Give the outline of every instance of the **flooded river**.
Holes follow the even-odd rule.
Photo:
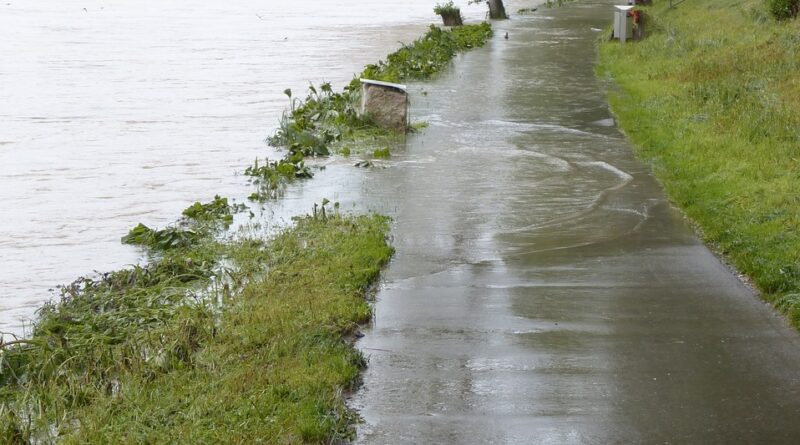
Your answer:
[[[367,444],[437,443],[601,444],[618,443],[798,443],[800,436],[800,338],[699,242],[680,213],[673,209],[647,167],[635,159],[607,109],[604,87],[593,75],[597,31],[610,23],[610,1],[584,1],[495,24],[497,36],[485,47],[458,57],[452,70],[431,83],[412,85],[413,119],[429,122],[429,127],[393,150],[392,157],[371,169],[354,168],[354,159],[329,158],[314,179],[291,186],[283,199],[269,205],[267,213],[276,221],[307,211],[324,197],[342,203],[342,208],[385,212],[394,218],[392,241],[398,251],[376,296],[375,321],[358,345],[370,358],[363,385],[350,402],[364,416],[357,441]],[[266,150],[262,142],[286,102],[280,92],[323,77],[341,84],[366,63],[379,59],[399,41],[418,35],[430,18],[429,0],[396,2],[316,1],[280,2],[193,2],[191,10],[177,2],[35,2],[13,2],[1,7],[0,130],[0,295],[2,330],[9,330],[47,295],[46,288],[94,269],[107,270],[138,260],[138,251],[119,245],[119,236],[138,221],[160,226],[173,220],[189,202],[219,194],[242,197],[250,191],[234,173]],[[480,8],[467,10],[473,20],[483,14]]]
[[[266,152],[263,140],[277,122],[288,101],[282,92],[287,87],[303,93],[309,81],[329,80],[340,88],[366,64],[376,62],[403,42],[417,38],[434,19],[430,0],[391,2],[375,0],[296,0],[289,2],[244,0],[187,2],[171,0],[104,1],[8,0],[0,3],[0,270],[0,331],[20,333],[22,325],[51,293],[47,290],[95,270],[108,271],[138,261],[139,250],[119,244],[120,237],[139,222],[160,227],[175,220],[186,206],[196,200],[208,200],[215,194],[240,198],[251,193],[235,173]],[[465,7],[465,15],[474,20],[484,15],[481,6]]]

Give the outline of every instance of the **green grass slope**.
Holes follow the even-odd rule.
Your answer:
[[[667,0],[656,0],[653,6],[645,8],[648,35],[644,41],[620,45],[613,41],[601,43],[598,75],[614,82],[609,99],[620,125],[635,145],[639,155],[650,162],[670,197],[699,225],[705,239],[744,273],[751,277],[764,296],[790,317],[794,325],[800,328],[800,20],[774,21],[762,0],[687,0],[671,10]]]
[[[372,314],[364,295],[394,251],[387,243],[388,220],[380,216],[316,216],[298,218],[296,225],[268,243],[250,241],[217,247],[245,282],[244,286],[226,285],[220,293],[224,303],[194,298],[194,291],[210,283],[184,288],[172,278],[160,282],[157,272],[167,266],[163,260],[131,279],[133,272],[119,272],[47,310],[33,336],[25,345],[9,349],[0,358],[0,443],[48,443],[83,444],[328,443],[351,436],[354,415],[345,405],[341,394],[353,387],[366,360],[351,346],[348,336]],[[191,254],[195,265],[203,246],[171,255]],[[165,294],[182,297],[164,300]]]

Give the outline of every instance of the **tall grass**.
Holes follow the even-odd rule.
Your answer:
[[[599,75],[613,80],[620,87],[610,92],[610,102],[620,124],[636,146],[639,154],[650,161],[670,196],[701,228],[703,236],[753,281],[796,325],[800,325],[800,146],[800,21],[777,22],[769,15],[762,0],[713,0],[686,2],[671,10],[666,0],[662,0],[646,10],[649,36],[643,41],[633,44],[602,43],[600,50]]]

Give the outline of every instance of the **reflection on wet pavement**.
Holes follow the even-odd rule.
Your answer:
[[[414,96],[415,116],[430,123],[424,134],[411,136],[392,166],[365,180],[361,197],[396,218],[392,239],[398,251],[378,294],[374,324],[358,345],[371,358],[362,389],[351,400],[366,421],[359,428],[359,443],[796,443],[800,438],[800,340],[697,240],[680,214],[673,209],[647,168],[638,161],[610,118],[602,87],[593,76],[595,30],[608,24],[610,4],[583,2],[496,24],[498,36],[508,31],[511,39],[497,38],[487,47],[461,57],[449,73]]]

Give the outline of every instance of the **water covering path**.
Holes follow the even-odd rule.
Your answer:
[[[341,202],[343,209],[372,209],[393,215],[396,254],[378,294],[374,325],[358,345],[371,357],[362,388],[351,401],[364,417],[358,440],[363,443],[594,443],[798,443],[800,430],[800,338],[758,300],[699,242],[613,125],[602,88],[593,75],[595,30],[610,23],[610,2],[584,1],[495,24],[498,34],[488,46],[459,57],[452,70],[433,83],[413,86],[414,119],[431,123],[375,169],[354,169],[352,159],[331,158],[313,180],[296,184],[266,210],[277,221],[306,211],[324,198]],[[284,106],[281,89],[323,76],[341,84],[356,70],[420,33],[431,10],[429,1],[379,2],[367,9],[356,0],[267,3],[245,0],[227,3],[201,2],[192,10],[164,0],[113,4],[86,0],[87,13],[67,2],[8,3],[0,18],[3,30],[18,30],[0,43],[0,55],[17,63],[1,67],[0,201],[5,205],[0,223],[0,326],[11,330],[18,315],[30,314],[44,296],[40,291],[95,268],[106,270],[137,260],[138,251],[119,246],[118,237],[138,221],[162,225],[173,220],[189,202],[216,193],[232,196],[251,192],[232,172],[264,152],[260,141]]]
[[[363,195],[373,197],[395,216],[394,243],[398,251],[377,297],[374,325],[357,345],[371,357],[362,388],[352,402],[366,420],[359,428],[360,444],[443,443],[607,444],[612,443],[799,443],[800,435],[800,339],[701,244],[612,123],[601,84],[593,77],[596,31],[610,22],[610,2],[582,2],[497,24],[497,36],[490,45],[460,58],[451,72],[414,97],[415,115],[431,123],[423,135],[412,137],[397,164],[365,181]]]

